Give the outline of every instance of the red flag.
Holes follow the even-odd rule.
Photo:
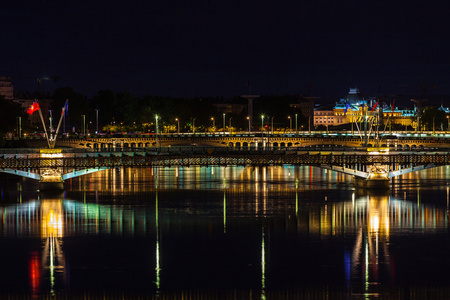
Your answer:
[[[36,111],[40,109],[39,105],[35,100],[33,103],[27,111],[27,113],[31,115]]]
[[[394,112],[395,110],[394,103],[395,105],[395,99],[392,104],[392,110],[390,111]]]
[[[378,102],[376,102],[372,109],[372,111],[373,113],[376,108],[378,103]]]

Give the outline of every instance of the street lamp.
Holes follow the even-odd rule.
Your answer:
[[[213,123],[213,129],[215,132],[215,121],[214,117],[211,117],[211,119]]]
[[[292,120],[291,116],[288,116],[288,118],[290,122],[290,133],[292,130]]]
[[[20,138],[22,135],[22,124],[20,115],[18,118],[18,137]]]
[[[295,123],[296,137],[298,134],[298,129],[297,118],[298,114],[296,112],[295,117]]]
[[[85,130],[86,125],[85,124],[85,115],[82,115],[83,128],[82,131],[83,136],[85,136],[86,131]]]
[[[225,134],[225,113],[223,113],[223,134]]]
[[[99,109],[95,109],[96,113],[96,134],[98,134],[99,133],[98,128],[98,115]]]
[[[193,118],[193,124],[192,129],[194,136],[195,134],[195,119],[197,118]]]
[[[180,126],[179,119],[177,118],[174,120],[177,121],[178,125],[177,128],[177,132],[179,135],[180,131]]]
[[[309,125],[308,129],[308,133],[311,134],[311,116],[309,116],[308,121],[308,127]],[[353,129],[352,132],[353,134]],[[352,124],[353,126],[353,123]]]
[[[159,117],[160,116],[156,115],[155,116],[156,124],[155,122],[156,128],[156,145],[157,149],[159,147],[158,136],[158,121]]]
[[[447,131],[450,131],[450,117],[448,116],[446,117],[448,121],[448,126]]]
[[[251,117],[247,116],[248,124],[248,130],[250,133],[250,125],[251,127],[250,122],[250,118]]]
[[[262,126],[261,127],[261,133],[262,139],[261,148],[263,148],[264,140],[263,134],[264,126],[264,115],[261,115]]]
[[[231,130],[232,126],[232,122],[231,124],[232,117],[230,117],[229,121],[229,125],[230,135],[232,132],[232,128]]]
[[[273,121],[274,117],[271,118],[271,122],[272,136],[274,134]]]

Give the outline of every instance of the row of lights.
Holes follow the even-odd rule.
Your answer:
[[[180,133],[180,123],[179,118],[175,118],[175,120],[177,123],[177,133]],[[157,115],[155,115],[156,125],[156,135],[158,132],[158,122],[159,116]],[[251,131],[250,117],[248,116],[247,116],[249,131]],[[291,116],[288,116],[288,118],[290,122],[290,128],[292,131],[292,121]],[[223,117],[223,128],[225,128],[225,116],[226,114],[224,112]],[[263,124],[265,116],[263,115],[261,115],[262,127],[264,126]],[[215,118],[213,117],[211,117],[211,121],[213,122],[213,127],[215,127]],[[297,129],[297,120],[298,114],[295,114],[295,119],[296,127]],[[195,130],[195,119],[197,118],[193,118],[193,130]],[[231,116],[230,118],[230,128],[231,126]],[[273,123],[273,118],[275,117],[272,117],[272,121]]]

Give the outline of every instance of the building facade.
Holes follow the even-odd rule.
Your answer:
[[[13,86],[11,81],[11,77],[0,77],[0,95],[4,96],[7,99],[13,99],[14,97],[14,93]]]

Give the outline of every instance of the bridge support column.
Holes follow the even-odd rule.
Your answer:
[[[389,166],[385,165],[377,164],[372,165],[364,166],[365,172],[368,176],[366,178],[354,176],[355,180],[355,186],[368,189],[378,189],[382,190],[389,189],[390,185]]]
[[[45,169],[43,173],[41,175],[41,179],[39,182],[39,189],[42,190],[62,190],[64,189],[62,176],[60,168],[53,168],[55,169],[48,168],[50,169]]]

